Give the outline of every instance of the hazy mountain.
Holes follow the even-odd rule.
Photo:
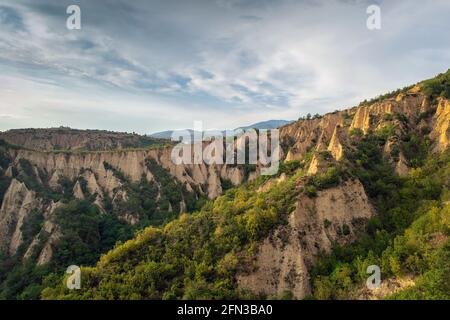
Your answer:
[[[244,130],[253,128],[256,129],[275,129],[291,123],[295,121],[281,120],[269,120],[267,121],[260,122],[247,126],[245,126],[237,128],[238,129],[242,129]]]
[[[267,120],[269,121],[265,121],[252,124],[248,126],[238,127],[240,128],[236,128],[233,130],[242,129],[244,130],[252,128],[257,129],[274,129],[291,123],[294,121],[282,120]],[[151,134],[150,133],[150,137],[162,139],[170,139],[174,131],[174,130],[168,130],[166,131],[158,132]],[[192,134],[194,131],[191,129],[187,129],[183,130],[175,130],[175,134],[176,133],[180,133],[183,131],[188,131]],[[225,134],[223,130],[221,134]]]

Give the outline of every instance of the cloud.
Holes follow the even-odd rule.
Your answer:
[[[450,55],[450,46],[443,33],[449,26],[450,3],[446,0],[379,2],[382,9],[382,30],[369,32],[366,27],[366,7],[374,1],[250,1],[135,1],[115,0],[104,4],[99,1],[78,0],[82,13],[82,30],[69,31],[65,27],[67,1],[51,0],[36,1],[26,0],[20,2],[5,0],[0,9],[0,70],[14,93],[1,90],[0,114],[17,116],[16,122],[7,117],[0,117],[0,130],[19,125],[37,126],[64,123],[64,125],[81,126],[86,123],[94,127],[146,132],[192,125],[193,120],[204,120],[215,128],[232,128],[247,123],[274,118],[296,118],[306,113],[321,113],[350,106],[366,98],[410,84],[446,70]]]

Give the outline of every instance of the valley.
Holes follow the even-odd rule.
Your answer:
[[[113,132],[73,130],[65,128],[12,130],[0,134],[0,299],[233,299],[256,298],[291,299],[360,299],[369,295],[364,289],[367,265],[380,265],[384,279],[394,281],[406,276],[415,284],[381,294],[377,298],[448,299],[449,286],[450,182],[450,122],[449,71],[437,77],[360,104],[352,108],[296,121],[280,127],[281,163],[276,176],[260,175],[260,166],[240,165],[173,164],[169,156],[174,145],[167,140]],[[64,271],[70,265],[81,265],[82,283],[80,291],[65,288]]]

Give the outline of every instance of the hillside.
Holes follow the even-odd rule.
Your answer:
[[[38,129],[14,129],[3,132],[0,132],[0,138],[8,143],[30,149],[42,151],[47,151],[58,150],[62,151],[67,150],[76,151],[94,151],[111,150],[133,148],[142,148],[155,147],[166,144],[168,142],[156,138],[135,134],[115,132],[100,130],[85,130],[73,129],[65,127],[58,128]]]
[[[43,152],[22,149],[5,143],[1,146],[1,169],[0,249],[0,291],[4,298],[89,299],[167,299],[252,298],[256,297],[338,299],[368,297],[363,290],[366,265],[380,264],[384,279],[398,279],[408,274],[416,285],[401,292],[387,292],[394,298],[448,298],[449,233],[450,129],[449,71],[437,77],[364,103],[357,107],[295,122],[280,128],[283,162],[277,175],[272,177],[259,176],[258,168],[202,165],[174,166],[169,158],[170,146],[146,150],[129,150],[79,153]],[[71,291],[64,287],[61,276],[69,264],[82,265],[82,290]]]
[[[355,202],[364,192],[358,182],[350,178],[343,185],[328,178],[321,181],[320,186],[324,189],[311,198],[301,189],[301,171],[265,191],[255,192],[262,186],[258,183],[230,191],[197,213],[183,216],[162,228],[147,228],[134,239],[120,245],[102,257],[96,266],[82,268],[82,290],[74,292],[66,289],[59,279],[42,292],[45,299],[207,299],[252,298],[304,298],[311,294],[318,299],[358,298],[353,295],[364,283],[362,270],[380,256],[387,260],[400,259],[397,269],[390,269],[384,275],[395,276],[413,269],[418,286],[422,281],[425,291],[417,298],[448,298],[448,242],[449,227],[448,218],[448,204],[443,208],[441,200],[448,201],[448,184],[446,194],[441,187],[449,177],[448,154],[433,170],[435,177],[447,171],[445,178],[434,180],[430,187],[436,190],[416,194],[416,186],[409,179],[402,182],[410,187],[401,190],[411,192],[403,197],[407,207],[390,204],[386,211],[379,211],[380,218],[368,219],[373,213],[364,196]],[[410,238],[419,238],[417,256],[407,242]],[[417,184],[424,185],[429,184],[428,177],[421,176]],[[403,231],[405,225],[417,218],[410,230]],[[362,238],[362,242],[347,246],[353,239]],[[418,210],[412,210],[418,201],[424,205]],[[410,251],[409,255],[401,254],[405,249]],[[329,254],[320,256],[321,249]],[[359,268],[353,269],[352,259]],[[418,263],[419,269],[414,269],[414,263]],[[390,244],[395,244],[395,250],[391,249]]]

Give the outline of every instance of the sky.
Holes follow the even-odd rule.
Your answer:
[[[0,131],[16,128],[69,126],[84,129],[104,129],[145,134],[163,130],[191,128],[194,121],[203,121],[204,129],[229,129],[271,119],[293,120],[310,113],[324,113],[355,106],[361,101],[431,77],[450,68],[450,0],[279,0],[186,0],[182,1],[116,0],[0,0]],[[81,30],[69,30],[66,26],[67,6],[77,4],[81,11]],[[377,4],[381,10],[381,30],[369,30],[366,25],[368,5]]]

